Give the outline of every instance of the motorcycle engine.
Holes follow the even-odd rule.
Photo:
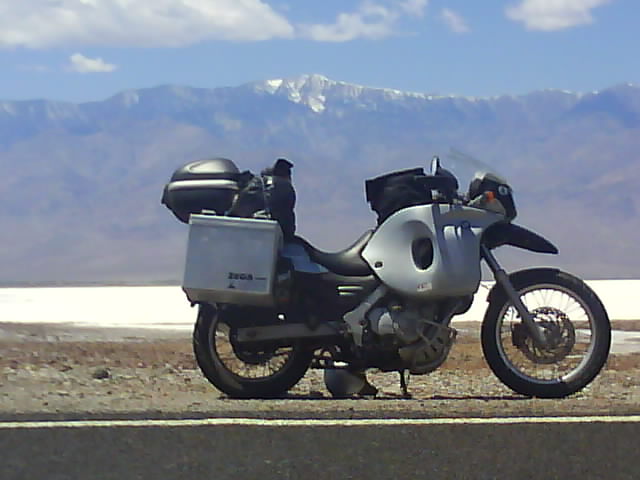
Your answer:
[[[440,366],[447,357],[456,335],[456,330],[440,323],[433,321],[434,315],[433,308],[405,308],[398,304],[391,304],[384,308],[375,308],[369,312],[368,317],[371,330],[381,337],[393,339],[401,359],[412,374],[423,374],[431,372]]]

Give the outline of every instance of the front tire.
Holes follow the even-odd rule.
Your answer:
[[[561,398],[572,394],[582,389],[594,379],[606,362],[609,352],[611,340],[611,327],[606,311],[595,293],[581,279],[555,269],[534,269],[514,273],[509,278],[525,305],[542,328],[548,340],[548,344],[544,349],[536,345],[503,289],[497,286],[490,296],[490,303],[484,318],[481,333],[481,338],[484,355],[492,371],[506,385],[516,392],[527,396],[543,398]]]
[[[238,309],[232,314],[215,308],[210,305],[201,305],[193,335],[193,348],[198,365],[205,376],[216,388],[234,398],[271,398],[283,395],[304,376],[310,364],[313,352],[305,349],[298,344],[283,347],[244,349],[234,343],[234,327]],[[241,320],[248,326],[253,321],[249,318]]]

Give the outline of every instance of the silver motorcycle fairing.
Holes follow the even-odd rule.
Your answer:
[[[483,232],[491,225],[504,220],[504,216],[487,210],[460,205],[442,204],[431,204],[406,208],[393,214],[376,230],[362,254],[364,258],[384,285],[401,294],[422,300],[469,295],[475,293],[479,285],[481,277],[480,260],[480,240]],[[413,254],[412,245],[422,239],[430,239],[433,247],[433,261],[425,269],[418,266]]]

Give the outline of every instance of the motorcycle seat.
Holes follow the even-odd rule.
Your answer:
[[[300,237],[297,236],[293,238],[297,243],[301,244],[308,254],[312,261],[316,262],[335,274],[346,276],[370,276],[373,272],[369,266],[362,257],[361,253],[364,248],[373,234],[373,229],[366,232],[350,246],[343,250],[338,252],[324,252],[317,249]]]

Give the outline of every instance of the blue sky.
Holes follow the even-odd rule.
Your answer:
[[[421,92],[482,96],[525,93],[549,87],[582,92],[596,90],[621,83],[640,83],[640,2],[636,0],[342,0],[305,1],[281,0],[0,0],[0,100],[43,98],[76,101],[101,100],[124,89],[176,84],[202,87],[233,86],[252,81],[295,76],[306,73],[320,73],[332,79],[373,86]]]

